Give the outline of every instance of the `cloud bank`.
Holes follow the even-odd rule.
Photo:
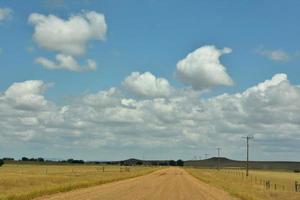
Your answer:
[[[133,73],[128,80],[133,81],[133,87],[139,80],[140,76],[148,74],[150,82],[150,87],[146,86],[148,93],[144,93],[134,87],[133,91],[144,96],[150,93],[149,98],[135,99],[116,88],[83,95],[64,105],[59,105],[46,99],[44,93],[48,87],[44,82],[36,80],[14,83],[0,95],[0,144],[4,146],[8,143],[25,141],[27,142],[43,144],[43,149],[50,146],[59,149],[72,148],[74,145],[84,147],[85,151],[99,149],[104,149],[112,152],[117,149],[163,149],[167,152],[180,152],[184,155],[188,155],[192,152],[206,151],[217,146],[222,146],[228,157],[243,155],[241,148],[245,148],[241,137],[247,135],[254,135],[256,143],[260,145],[256,149],[262,157],[271,154],[281,156],[285,155],[286,160],[296,158],[300,132],[300,86],[290,84],[286,74],[275,74],[272,78],[247,89],[240,93],[221,95],[207,99],[202,98],[192,90],[175,89],[177,90],[167,97],[161,96],[156,87],[152,88],[157,79],[150,74]],[[155,158],[164,158],[162,154],[156,153]],[[101,154],[102,159],[110,159]]]

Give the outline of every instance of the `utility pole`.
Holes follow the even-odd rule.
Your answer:
[[[220,170],[220,154],[221,148],[219,147],[217,148],[218,154],[218,164],[217,169]]]
[[[205,155],[205,159],[208,159],[208,155],[210,155],[206,153]]]
[[[246,167],[246,176],[249,176],[249,140],[254,139],[254,137],[252,136],[247,136],[242,138],[246,139],[247,147],[247,155],[246,158],[247,156]]]

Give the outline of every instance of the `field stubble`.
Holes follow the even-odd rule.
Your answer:
[[[300,192],[295,192],[295,181],[300,181],[300,175],[292,172],[266,171],[255,170],[250,172],[250,176],[246,178],[244,171],[238,170],[233,170],[223,169],[219,171],[212,169],[207,169],[185,168],[189,173],[200,180],[222,189],[223,189],[233,195],[238,197],[243,200],[300,200]],[[266,181],[270,181],[270,186],[268,189],[266,186]]]
[[[120,171],[120,166],[111,166],[89,165],[48,165],[8,164],[0,167],[0,200],[27,200],[44,195],[68,191],[79,188],[92,186],[125,179],[147,174],[156,170],[158,168],[142,167],[130,167],[128,171],[123,168]]]

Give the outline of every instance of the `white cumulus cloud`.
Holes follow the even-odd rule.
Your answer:
[[[178,91],[168,97],[138,98],[128,97],[117,88],[113,88],[72,98],[74,100],[56,104],[45,98],[44,93],[47,86],[43,81],[34,80],[14,83],[0,94],[0,143],[4,150],[13,144],[14,148],[18,150],[20,145],[26,146],[25,154],[31,147],[36,151],[54,155],[61,151],[64,157],[70,157],[68,149],[88,157],[84,159],[115,159],[138,155],[137,152],[142,152],[154,158],[165,159],[171,156],[179,156],[183,159],[188,159],[196,153],[206,152],[212,155],[215,153],[215,146],[223,146],[224,156],[239,159],[244,159],[244,152],[240,150],[246,146],[241,136],[254,135],[255,140],[250,143],[255,146],[251,155],[253,159],[276,159],[299,160],[300,122],[300,86],[291,84],[286,74],[275,74],[273,77],[238,93],[221,95],[209,98],[202,98],[193,90]],[[41,145],[32,147],[36,143]]]
[[[91,40],[104,40],[106,35],[107,27],[104,15],[93,11],[70,16],[68,20],[62,19],[54,15],[50,15],[46,16],[38,13],[34,13],[29,16],[29,21],[34,27],[34,31],[33,38],[39,46],[51,50],[61,52],[66,54],[73,55],[83,54],[85,51],[87,43]]]
[[[128,91],[138,96],[145,97],[167,97],[171,94],[172,90],[172,88],[169,83],[165,78],[157,77],[155,77],[152,73],[148,72],[146,72],[142,74],[138,72],[132,72],[130,76],[126,77],[123,83],[123,84]]]
[[[11,18],[12,16],[13,11],[9,8],[0,8],[0,22]]]
[[[2,99],[5,100],[14,106],[19,108],[22,109],[26,109],[33,110],[42,108],[47,105],[47,100],[44,99],[43,93],[47,87],[47,84],[40,80],[29,80],[29,81],[14,83],[4,92],[4,97],[3,95]]]
[[[79,72],[84,71],[93,71],[97,69],[97,65],[95,61],[90,59],[88,59],[86,65],[81,66],[74,58],[74,57],[70,55],[58,54],[56,56],[56,62],[53,61],[43,57],[39,57],[36,59],[36,63],[40,64],[46,68],[49,69],[53,70],[56,69],[62,69]]]
[[[119,91],[115,88],[110,88],[109,90],[105,91],[99,91],[99,92],[95,94],[91,94],[87,95],[83,98],[84,103],[88,105],[90,105],[102,107],[106,107],[110,105],[114,105],[112,106],[119,104],[121,100],[120,101],[119,95],[120,97]]]
[[[39,47],[59,53],[55,56],[55,61],[41,57],[36,59],[36,62],[48,69],[63,69],[73,71],[88,71],[96,69],[96,62],[90,59],[86,60],[87,65],[81,66],[79,65],[75,58],[76,57],[85,53],[87,46],[90,41],[97,40],[104,41],[106,37],[107,25],[103,14],[93,11],[90,11],[70,16],[68,19],[63,19],[53,15],[45,15],[37,13],[33,13],[29,16],[28,20],[34,27],[33,39]]]
[[[178,79],[182,81],[183,83],[191,85],[195,89],[200,90],[210,88],[216,86],[222,85],[229,86],[233,85],[233,81],[229,75],[227,74],[226,69],[222,64],[219,59],[222,55],[231,53],[232,50],[228,48],[218,49],[214,46],[203,46],[188,54],[187,57],[181,60],[177,64],[176,75]]]
[[[289,61],[291,58],[291,56],[286,52],[280,49],[277,49],[273,50],[260,48],[256,50],[257,53],[271,60],[276,61]]]

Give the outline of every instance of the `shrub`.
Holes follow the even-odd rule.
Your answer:
[[[172,160],[170,160],[169,163],[170,166],[176,166],[176,161]]]
[[[136,165],[143,165],[143,162],[142,161],[138,161],[137,160]]]
[[[184,162],[183,161],[179,159],[179,160],[176,161],[177,166],[184,166]]]
[[[69,159],[68,158],[67,163],[78,164],[84,164],[84,161],[82,160]]]
[[[22,161],[28,161],[30,160],[26,157],[22,157]]]
[[[4,163],[4,162],[1,158],[0,161],[0,168]]]

